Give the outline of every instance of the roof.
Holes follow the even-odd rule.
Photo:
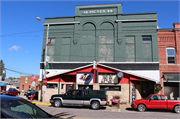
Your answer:
[[[140,73],[138,73],[130,71],[122,70],[108,66],[107,66],[103,64],[97,63],[97,65],[105,67],[111,69],[122,72],[123,73],[129,74],[135,76],[143,78],[148,80],[153,81],[157,83],[159,82],[159,77],[157,78],[152,77],[145,75],[147,76],[145,76]],[[45,76],[48,78],[62,74],[70,73],[70,72],[78,70],[84,68],[91,66],[93,66],[93,63],[85,66],[80,67],[70,70],[62,72],[57,74],[51,75],[47,76],[49,75]]]

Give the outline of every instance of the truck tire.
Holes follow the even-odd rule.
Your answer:
[[[139,110],[137,111],[144,112],[146,110],[146,106],[143,104],[139,104],[137,108]]]
[[[178,106],[175,106],[174,110],[176,113],[180,113],[180,105],[176,105]]]
[[[61,107],[62,105],[61,100],[57,99],[54,101],[54,107]]]
[[[91,106],[92,109],[99,109],[100,107],[100,105],[98,101],[92,101]]]

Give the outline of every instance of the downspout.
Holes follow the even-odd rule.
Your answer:
[[[130,74],[129,77],[129,102],[130,104],[131,96],[131,92],[130,79]]]
[[[58,90],[58,95],[60,91],[60,76],[59,74],[59,79]]]

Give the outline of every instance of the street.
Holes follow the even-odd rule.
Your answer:
[[[41,105],[36,105],[38,106],[47,112],[53,115],[58,115],[58,116],[70,119],[70,118],[81,119],[102,119],[100,118],[107,119],[125,119],[123,118],[130,119],[134,119],[132,118],[141,119],[145,119],[143,118],[150,119],[161,119],[178,119],[180,118],[180,114],[174,113],[173,111],[167,110],[148,110],[144,112],[139,112],[135,110],[130,109],[130,108],[125,110],[123,109],[120,110],[116,109],[111,110],[109,109],[103,109],[103,108],[98,110],[94,110],[90,109],[87,107],[62,107],[56,108],[51,106]]]

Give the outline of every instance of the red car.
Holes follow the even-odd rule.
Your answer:
[[[7,95],[19,95],[20,93],[20,91],[19,91],[14,88],[9,88],[9,90],[4,92],[3,93]]]
[[[132,108],[137,109],[141,112],[143,112],[147,109],[162,109],[173,110],[177,113],[180,113],[180,101],[178,100],[166,100],[166,99],[165,95],[159,94],[152,94],[150,95],[145,99],[134,100],[131,105]]]

